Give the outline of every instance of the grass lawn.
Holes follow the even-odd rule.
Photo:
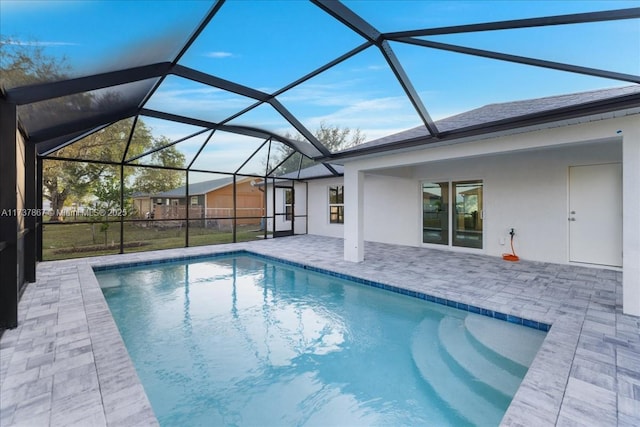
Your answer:
[[[102,223],[43,223],[43,260],[54,260],[120,253],[120,223],[110,223],[107,229],[101,228]],[[152,226],[142,222],[125,222],[124,227],[124,252],[133,252],[184,247],[185,243],[186,226]],[[233,242],[233,236],[230,231],[219,231],[215,229],[191,226],[189,230],[189,246],[197,246]],[[257,225],[237,226],[236,237],[237,242],[264,238],[264,231],[259,231]]]

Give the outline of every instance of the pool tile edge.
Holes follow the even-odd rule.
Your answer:
[[[108,425],[134,425],[159,426],[158,422],[118,329],[116,325],[95,275],[90,265],[82,264],[77,267],[81,282],[81,290],[84,301],[88,327],[97,371],[104,412]]]

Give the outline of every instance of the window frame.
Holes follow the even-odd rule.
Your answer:
[[[344,224],[344,185],[330,185],[327,189],[328,199],[327,197],[328,205],[328,224]],[[332,201],[332,197],[335,197],[335,201]]]
[[[438,247],[464,251],[484,251],[486,248],[486,228],[484,224],[484,215],[485,209],[483,200],[485,196],[486,186],[485,178],[474,178],[472,179],[425,179],[420,181],[421,207],[421,215],[422,235],[421,244],[424,246]],[[456,189],[458,185],[471,184],[478,183],[481,190],[481,194],[479,202],[480,208],[476,214],[475,220],[480,222],[481,231],[480,229],[481,236],[478,241],[479,245],[465,245],[463,240],[458,237],[459,229],[456,222],[460,220],[456,199]],[[431,184],[446,185],[446,190],[447,200],[442,203],[447,207],[442,211],[446,213],[446,222],[442,225],[447,228],[442,231],[446,233],[446,237],[442,242],[430,241],[425,241],[425,211],[424,198],[425,184]]]
[[[285,221],[292,221],[293,217],[294,195],[294,188],[283,188],[283,206],[285,214]]]

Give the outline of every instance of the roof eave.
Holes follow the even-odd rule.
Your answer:
[[[438,138],[430,136],[422,136],[375,146],[335,153],[330,158],[316,159],[323,161],[346,160],[365,155],[376,154],[425,147],[439,146],[457,142],[462,139],[474,140],[487,138],[494,134],[502,133],[540,125],[550,125],[572,119],[619,111],[629,110],[629,114],[639,113],[633,109],[640,109],[640,93],[628,95],[535,113],[480,124],[442,132]]]

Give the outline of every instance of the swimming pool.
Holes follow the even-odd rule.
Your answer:
[[[497,425],[544,337],[544,332],[363,285],[259,257],[236,255],[99,271],[95,272],[131,357],[161,425]]]

